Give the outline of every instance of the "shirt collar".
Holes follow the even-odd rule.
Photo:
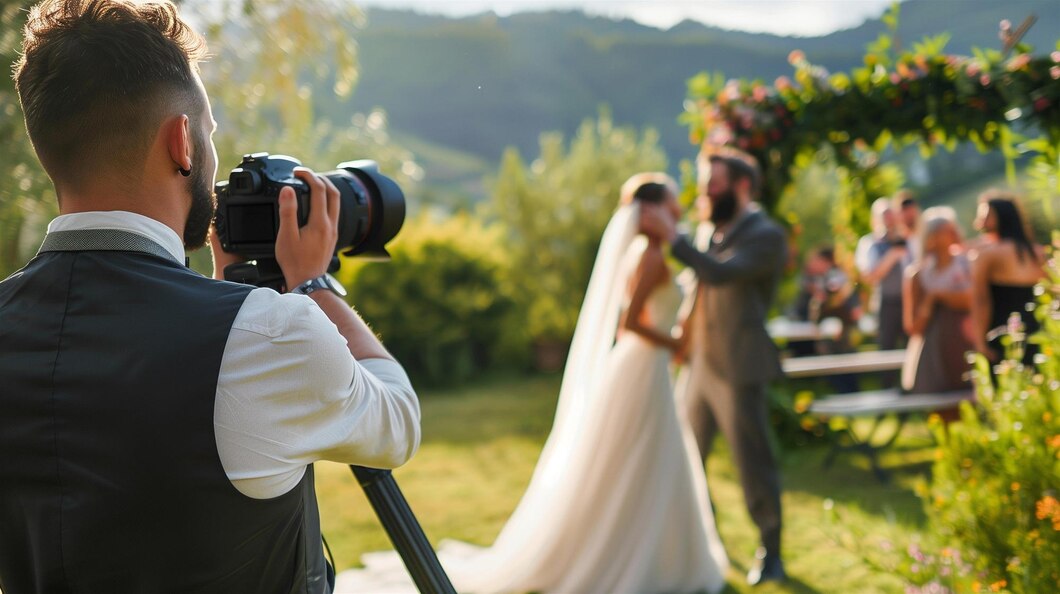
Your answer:
[[[91,211],[61,215],[51,221],[48,226],[48,233],[92,229],[104,229],[125,231],[141,235],[163,247],[179,262],[185,262],[185,251],[183,241],[173,229],[154,219],[135,213],[124,211]]]

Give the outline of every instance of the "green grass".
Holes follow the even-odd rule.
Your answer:
[[[421,449],[410,463],[394,473],[398,482],[432,542],[448,537],[488,545],[503,525],[524,490],[551,425],[559,384],[559,376],[500,376],[484,379],[469,387],[421,394],[424,438]],[[827,471],[821,468],[826,449],[817,446],[783,452],[785,562],[791,579],[786,585],[769,585],[752,590],[757,593],[889,593],[903,590],[901,580],[871,567],[853,550],[859,546],[874,548],[882,538],[892,539],[899,551],[926,522],[912,487],[924,475],[934,453],[923,424],[913,424],[881,462],[894,476],[889,485],[877,483],[864,460],[843,456]],[[340,569],[357,566],[361,553],[391,547],[348,467],[327,463],[318,465],[317,484],[324,529]],[[740,486],[725,446],[720,442],[706,468],[719,528],[732,562],[727,592],[752,592],[743,580],[758,538],[745,509]]]

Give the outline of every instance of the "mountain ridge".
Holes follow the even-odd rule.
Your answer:
[[[607,104],[617,124],[656,129],[672,164],[695,153],[678,121],[686,95],[686,80],[703,71],[719,71],[728,76],[773,81],[777,76],[792,74],[787,59],[789,51],[800,48],[812,61],[832,71],[844,71],[861,64],[865,45],[887,29],[879,18],[823,36],[795,37],[733,31],[687,20],[664,30],[625,19],[617,20],[575,11],[537,11],[502,17],[489,13],[456,18],[398,10],[367,8],[367,26],[357,33],[362,76],[351,102],[358,112],[379,106],[387,111],[390,129],[496,163],[506,146],[515,146],[525,155],[535,155],[540,132],[558,130],[570,135],[584,118],[592,117]],[[1040,18],[1025,38],[1042,52],[1053,51],[1060,25],[1060,2],[1015,0],[1002,4],[981,0],[909,0],[901,4],[898,37],[903,46],[931,34],[950,33],[949,52],[968,54],[972,46],[999,47],[998,22],[1005,17],[1017,25],[1031,12]],[[339,106],[325,106],[324,113],[332,113]]]

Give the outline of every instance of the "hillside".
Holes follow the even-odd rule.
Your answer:
[[[356,34],[360,47],[361,79],[352,102],[358,110],[380,105],[387,110],[392,130],[495,162],[505,147],[512,144],[533,155],[541,130],[572,131],[583,118],[594,115],[601,104],[609,104],[617,123],[656,127],[672,161],[690,155],[686,130],[675,122],[685,97],[686,80],[702,70],[721,71],[728,76],[772,79],[791,70],[785,57],[795,47],[804,50],[810,59],[834,71],[849,68],[859,62],[864,45],[885,29],[879,19],[822,37],[796,38],[722,30],[687,21],[663,32],[628,20],[619,21],[572,12],[525,13],[503,18],[488,14],[458,19],[369,8],[367,27]],[[1001,3],[990,0],[910,0],[901,5],[899,36],[903,43],[912,43],[927,34],[951,33],[950,51],[968,53],[972,46],[998,47],[998,22],[1005,17],[1017,24],[1032,12],[1040,18],[1025,40],[1046,51],[1052,50],[1060,24],[1060,2],[1049,0],[1017,0]]]

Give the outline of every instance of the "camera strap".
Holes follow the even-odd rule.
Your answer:
[[[176,262],[181,264],[170,252],[155,242],[142,235],[126,231],[111,229],[87,229],[83,230],[57,231],[47,234],[38,254],[49,252],[82,251],[119,251],[144,253]],[[183,265],[188,266],[187,258]]]

